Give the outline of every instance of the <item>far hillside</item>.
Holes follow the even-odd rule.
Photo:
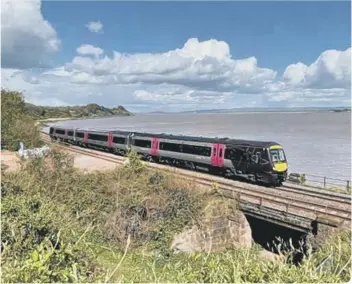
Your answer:
[[[41,106],[37,106],[32,104],[26,103],[25,106],[28,114],[35,119],[61,118],[79,118],[96,117],[119,116],[128,116],[133,114],[128,111],[122,106],[118,106],[113,108],[107,108],[103,106],[96,104],[90,104],[83,106],[55,107]]]

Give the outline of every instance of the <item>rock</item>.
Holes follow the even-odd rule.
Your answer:
[[[236,247],[251,247],[252,241],[251,229],[247,220],[243,213],[237,210],[234,215],[230,219],[226,216],[218,216],[214,217],[208,222],[207,226],[200,227],[194,226],[175,236],[171,245],[171,249],[177,252],[191,253],[205,251],[221,251]]]
[[[183,232],[175,236],[170,248],[176,252],[178,252],[193,253],[202,251],[203,249],[204,242],[203,242],[202,238],[198,237],[200,236],[200,231],[195,225],[194,227]]]

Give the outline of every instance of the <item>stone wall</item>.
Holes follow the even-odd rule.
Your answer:
[[[244,214],[240,211],[234,211],[231,215],[223,214],[213,216],[204,222],[204,224],[187,229],[174,237],[171,247],[174,251],[193,253],[193,252],[210,251],[221,251],[232,248],[239,247],[250,247],[252,244],[252,234],[250,226]]]
[[[309,246],[311,246],[313,250],[315,250],[322,246],[325,242],[332,234],[336,233],[342,228],[344,224],[342,223],[338,223],[335,221],[329,220],[325,218],[317,218],[312,224],[313,230],[313,234],[310,235],[308,241],[309,239]]]

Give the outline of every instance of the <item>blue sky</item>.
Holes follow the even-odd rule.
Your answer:
[[[312,63],[322,51],[329,49],[336,49],[343,50],[351,46],[350,33],[350,2],[345,1],[337,2],[235,2],[120,2],[109,1],[103,2],[84,2],[85,10],[82,9],[82,2],[56,2],[48,1],[43,3],[43,13],[56,29],[60,38],[64,41],[62,51],[57,56],[57,63],[61,64],[71,59],[75,54],[75,49],[83,42],[88,42],[94,46],[98,46],[109,52],[115,50],[128,53],[145,52],[166,52],[181,47],[190,38],[197,38],[201,41],[213,38],[225,41],[229,44],[232,56],[236,58],[245,58],[255,55],[263,66],[271,68],[284,70],[287,65],[300,61],[308,63]],[[104,36],[93,36],[82,24],[94,19],[104,21]]]
[[[75,1],[31,1],[25,5],[19,1],[6,0],[2,13],[2,80],[8,88],[24,90],[28,101],[39,104],[61,105],[83,104],[94,102],[108,106],[122,104],[134,111],[181,110],[208,108],[283,106],[287,107],[300,106],[350,105],[351,43],[350,1],[332,2],[285,2],[281,1],[265,2],[161,2]],[[87,28],[92,21],[101,23],[101,31]],[[24,20],[19,24],[18,17]]]

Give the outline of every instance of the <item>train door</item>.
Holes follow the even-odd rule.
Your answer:
[[[223,167],[224,163],[224,159],[225,145],[223,144],[218,144],[218,153],[217,162],[217,166],[222,167]]]
[[[84,131],[84,142],[87,143],[88,141],[88,132],[86,131]]]
[[[218,144],[212,144],[211,160],[211,164],[214,166],[218,166],[217,165],[218,157],[217,159],[218,153]]]
[[[111,133],[109,133],[107,139],[107,147],[112,147],[113,137]]]
[[[152,138],[151,149],[151,154],[154,155],[158,155],[159,153],[159,145],[160,143],[158,138]]]
[[[224,163],[224,157],[225,145],[223,144],[212,144],[211,162],[211,163],[213,166],[222,167]]]

